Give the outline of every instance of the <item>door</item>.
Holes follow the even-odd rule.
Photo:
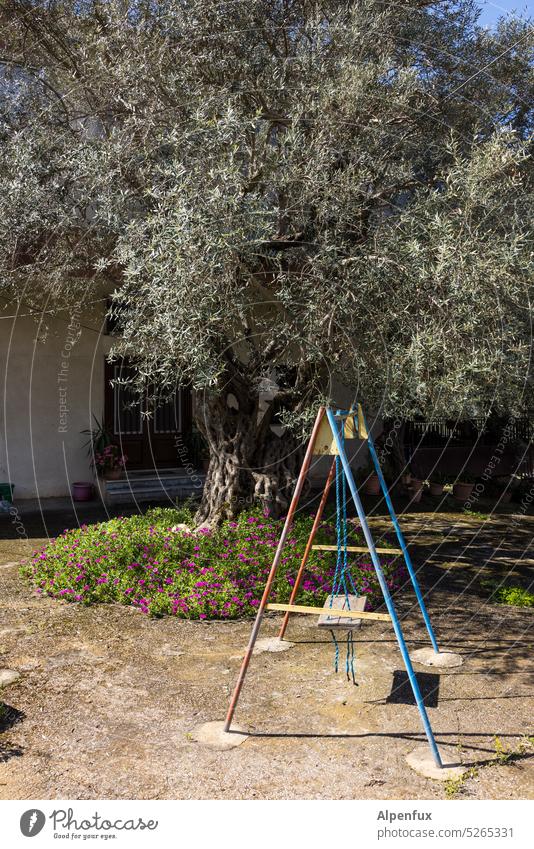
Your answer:
[[[140,401],[139,396],[127,386],[111,383],[116,380],[128,380],[133,374],[133,368],[123,361],[105,365],[105,418],[106,426],[127,458],[126,468],[130,470],[149,470],[157,468],[175,468],[181,466],[177,442],[191,432],[192,418],[192,406],[191,389],[179,387],[171,398],[163,399],[158,403],[144,399]],[[151,417],[142,414],[148,411],[149,402],[151,405]]]

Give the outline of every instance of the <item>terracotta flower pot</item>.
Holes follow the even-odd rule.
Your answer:
[[[422,480],[412,478],[410,485],[408,489],[410,497],[411,502],[418,503],[421,499],[423,491],[424,484]]]
[[[378,495],[380,492],[380,484],[379,479],[377,474],[372,473],[366,480],[362,486],[361,490],[363,494],[370,495]]]
[[[116,469],[108,471],[105,474],[105,479],[108,480],[117,480],[121,478],[123,474],[123,473],[122,469]]]
[[[444,485],[440,483],[430,481],[429,486],[429,491],[431,496],[439,497],[443,495]]]
[[[73,482],[71,488],[73,501],[82,502],[91,500],[93,496],[93,484],[90,482]]]
[[[474,487],[474,483],[460,482],[456,482],[453,487],[453,495],[457,500],[461,501],[465,501],[469,499],[472,493]]]

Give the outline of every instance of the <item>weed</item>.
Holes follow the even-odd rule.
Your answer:
[[[477,519],[481,521],[485,521],[489,518],[489,514],[484,513],[470,510],[471,509],[464,508],[462,511],[465,516],[473,519]]]
[[[494,741],[494,745],[496,754],[495,761],[502,765],[508,764],[513,756],[514,752],[506,750],[503,745],[499,737],[495,735]]]
[[[490,595],[489,601],[496,603],[513,606],[529,608],[534,607],[534,593],[518,586],[503,585],[495,579],[491,580],[482,580],[482,586]]]
[[[478,774],[478,769],[475,767],[470,767],[460,776],[456,778],[447,779],[444,784],[445,794],[446,798],[452,799],[464,793],[466,789],[466,784],[469,779],[475,778]]]

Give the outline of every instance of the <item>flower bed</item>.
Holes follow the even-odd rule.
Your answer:
[[[143,612],[154,615],[169,614],[190,619],[231,619],[253,615],[258,606],[283,523],[258,513],[242,514],[236,522],[226,522],[218,531],[194,534],[171,529],[178,523],[192,520],[182,510],[152,509],[143,516],[113,519],[104,523],[68,530],[36,552],[23,571],[40,593],[81,603],[112,602],[133,605]],[[287,542],[273,589],[272,601],[287,602],[311,527],[312,517],[297,518]],[[298,597],[299,603],[322,605],[331,588],[335,565],[336,553],[312,552]],[[367,609],[373,609],[383,601],[369,556],[351,557],[351,572],[359,592],[367,596]],[[394,591],[405,579],[404,566],[385,557],[382,562],[389,587]],[[330,543],[335,542],[335,529],[324,522],[316,541]],[[350,544],[362,544],[355,528],[351,532]]]

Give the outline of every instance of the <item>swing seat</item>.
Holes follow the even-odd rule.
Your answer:
[[[329,629],[338,628],[345,630],[351,630],[361,627],[362,619],[357,617],[335,616],[335,610],[351,610],[363,612],[365,607],[366,600],[365,596],[349,595],[347,605],[347,597],[343,594],[338,595],[329,596],[324,605],[325,608],[332,607],[332,614],[323,614],[318,618],[317,626]]]

